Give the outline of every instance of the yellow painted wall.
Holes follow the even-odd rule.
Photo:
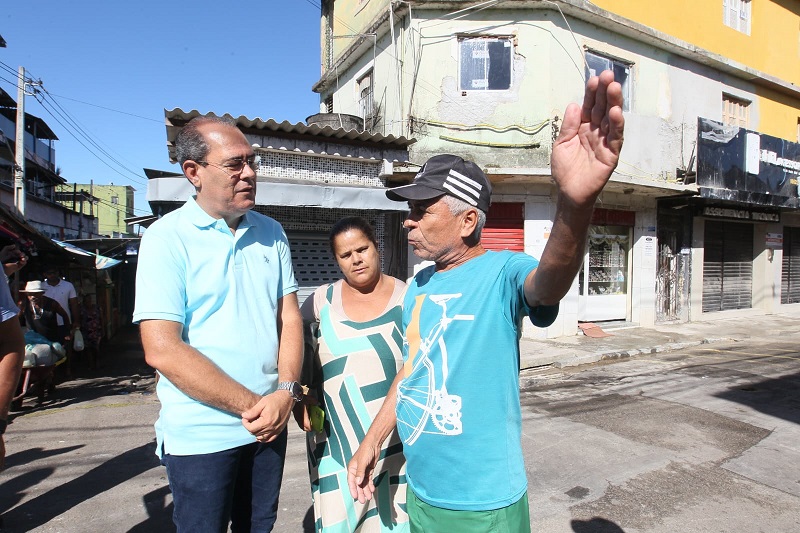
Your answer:
[[[134,215],[134,190],[131,186],[115,185],[78,184],[73,187],[73,183],[58,187],[62,192],[84,191],[93,195],[100,201],[93,207],[87,202],[83,202],[83,213],[88,214],[93,213],[98,221],[98,233],[102,235],[110,235],[114,233],[128,233],[128,228],[123,219]],[[62,201],[62,205],[72,208],[72,201]],[[118,203],[112,203],[112,197],[116,197]],[[77,206],[75,210],[80,210]]]
[[[336,0],[334,4],[334,36],[340,36],[364,33],[368,30],[370,24],[380,13],[388,10],[389,0]],[[354,43],[355,38],[338,38],[333,41],[334,57],[334,62],[340,57],[341,53]]]
[[[800,2],[793,0],[751,0],[751,32],[749,36],[725,25],[723,21],[723,0],[673,0],[669,2],[660,2],[636,0],[593,0],[598,7],[653,28],[659,31],[789,83],[800,85]],[[793,141],[797,141],[797,118],[800,114],[800,99],[794,99],[767,89],[758,88],[758,115],[750,115],[754,119],[749,128],[771,135]]]
[[[751,0],[751,32],[749,36],[723,24],[722,0],[673,0],[669,2],[659,2],[635,0],[594,0],[595,4],[602,8],[650,27],[672,36],[784,80],[800,85],[800,2],[793,0]]]
[[[798,142],[798,119],[800,119],[800,102],[777,92],[766,89],[758,90],[760,111],[759,118],[759,124],[750,128],[767,134],[794,142]]]

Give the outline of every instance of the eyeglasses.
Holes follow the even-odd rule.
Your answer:
[[[221,164],[208,161],[195,161],[199,164],[205,166],[210,165],[223,171],[232,178],[238,176],[244,171],[245,165],[249,167],[255,172],[256,172],[260,164],[260,156],[255,155],[248,158],[233,158]]]

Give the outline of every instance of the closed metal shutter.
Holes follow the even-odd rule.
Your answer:
[[[493,203],[487,215],[487,220],[481,235],[481,243],[485,249],[497,251],[508,250],[519,252],[524,251],[524,203]]]
[[[313,293],[316,288],[323,284],[332,282],[342,278],[341,272],[335,259],[331,253],[327,234],[292,235],[288,235],[291,251],[291,256],[296,279],[299,285],[298,300],[301,305],[309,295]]]
[[[707,312],[748,308],[752,307],[753,238],[753,226],[748,224],[714,221],[706,221],[704,243],[703,284],[702,311]]]
[[[800,303],[800,228],[784,227],[783,244],[782,276],[781,283],[781,304]]]

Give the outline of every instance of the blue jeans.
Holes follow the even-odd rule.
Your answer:
[[[214,453],[188,456],[163,455],[162,462],[166,468],[174,505],[173,520],[179,533],[226,533],[231,522],[231,532],[270,532],[276,520],[280,487],[283,471],[288,432],[284,430],[274,442],[264,444],[256,442],[239,447]]]

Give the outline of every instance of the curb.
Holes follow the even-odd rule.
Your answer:
[[[716,338],[705,338],[701,340],[669,343],[646,348],[636,348],[624,350],[578,355],[568,358],[564,358],[554,361],[551,366],[558,369],[590,364],[605,360],[623,359],[643,355],[658,353],[665,353],[684,349],[700,345],[723,341],[728,341],[733,339],[722,337]]]

